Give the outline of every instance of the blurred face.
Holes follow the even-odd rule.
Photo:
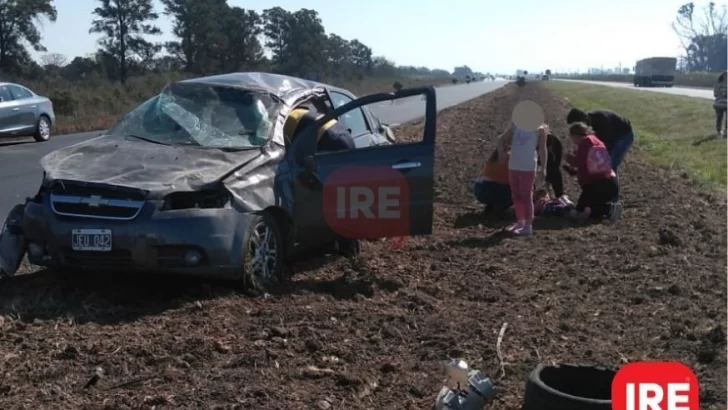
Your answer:
[[[584,137],[580,135],[575,135],[573,134],[569,136],[574,144],[578,144],[581,140]]]

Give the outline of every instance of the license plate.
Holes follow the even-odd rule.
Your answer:
[[[75,251],[95,251],[100,252],[111,251],[112,247],[112,234],[110,229],[74,229],[72,232],[72,249]]]

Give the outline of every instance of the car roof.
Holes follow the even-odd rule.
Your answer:
[[[215,85],[223,85],[233,87],[256,89],[260,89],[282,98],[290,97],[291,92],[297,94],[303,91],[307,91],[316,88],[328,88],[333,90],[342,91],[352,95],[349,91],[323,83],[313,81],[285,75],[261,72],[237,72],[190,79],[181,81],[183,83],[191,83]]]

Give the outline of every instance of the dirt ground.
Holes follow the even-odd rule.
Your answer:
[[[645,166],[629,154],[622,171],[625,211],[619,224],[580,226],[560,220],[539,220],[531,238],[511,238],[499,232],[508,221],[485,220],[469,189],[499,131],[506,127],[514,102],[528,98],[541,103],[554,130],[563,131],[566,105],[536,84],[519,89],[511,85],[439,115],[435,231],[431,237],[411,238],[403,249],[393,249],[390,242],[367,243],[360,259],[320,257],[299,262],[290,291],[255,300],[235,293],[225,284],[174,278],[144,278],[92,275],[62,285],[46,271],[20,275],[0,282],[0,409],[150,409],[154,408],[265,409],[429,409],[442,382],[439,364],[449,357],[460,357],[498,379],[499,394],[491,409],[519,409],[526,376],[540,362],[593,363],[616,367],[628,361],[659,359],[683,361],[696,371],[701,385],[702,409],[724,409],[726,400],[726,200],[696,191],[682,178]],[[504,378],[496,352],[497,335],[504,322],[509,323],[502,344]],[[84,389],[99,368],[104,373],[94,385]],[[576,198],[577,188],[570,180],[567,193]],[[418,130],[415,124],[399,132],[410,135]]]

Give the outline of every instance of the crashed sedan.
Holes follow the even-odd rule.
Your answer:
[[[261,290],[280,279],[285,260],[299,250],[332,242],[399,235],[395,233],[335,229],[326,221],[346,203],[325,207],[324,186],[328,176],[347,167],[358,166],[390,169],[399,173],[409,186],[408,196],[398,204],[408,217],[406,235],[424,235],[432,232],[434,154],[436,109],[434,88],[428,87],[357,97],[343,89],[292,77],[263,73],[235,73],[180,81],[166,86],[161,92],[126,114],[116,125],[96,138],[49,153],[40,161],[44,172],[38,194],[13,208],[4,225],[0,241],[0,267],[5,274],[14,275],[26,253],[29,263],[71,273],[81,270],[112,270],[172,273],[236,279],[249,288]],[[366,105],[420,95],[426,96],[424,136],[419,142],[398,143],[389,127],[381,123]],[[345,126],[356,148],[325,153],[317,146],[320,130],[336,119]],[[302,108],[317,113],[315,122],[294,132],[289,125],[293,112]],[[354,176],[365,183],[375,183],[376,173],[363,172]]]

